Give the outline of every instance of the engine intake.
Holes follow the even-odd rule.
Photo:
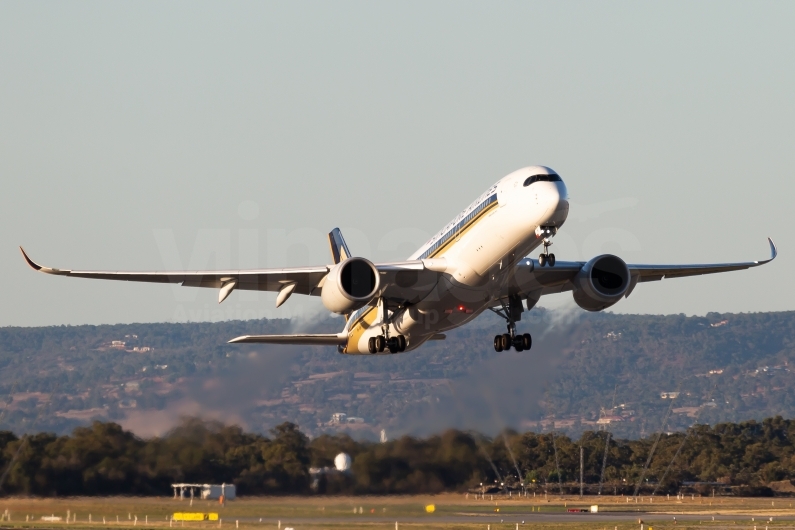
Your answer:
[[[326,278],[321,291],[321,300],[325,307],[332,312],[340,314],[346,314],[362,307],[372,300],[380,288],[380,276],[374,265],[369,261],[363,258],[352,257],[347,259],[332,267]]]
[[[631,279],[629,270],[625,262],[615,255],[605,254],[592,259],[584,265],[574,280],[575,287],[573,293],[574,300],[581,308],[590,311],[601,311],[617,303],[626,293]]]

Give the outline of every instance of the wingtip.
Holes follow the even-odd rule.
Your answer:
[[[247,341],[245,340],[250,336],[239,336],[228,341],[227,343],[229,344],[233,344],[243,342]]]
[[[71,271],[46,267],[35,262],[29,257],[21,245],[19,248],[25,260],[30,267],[36,271],[48,274],[59,275],[69,275]]]
[[[22,246],[18,246],[25,260],[29,266],[33,269],[37,271],[41,271],[42,267],[33,261],[27,254]]]
[[[767,239],[769,244],[771,253],[769,258],[765,260],[757,261],[753,262],[757,265],[763,265],[768,263],[772,261],[776,258],[778,253],[777,248],[775,244],[772,239],[773,238],[768,237]]]

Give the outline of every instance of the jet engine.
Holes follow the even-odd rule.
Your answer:
[[[380,276],[374,265],[369,261],[363,258],[352,257],[345,260],[332,267],[326,278],[321,291],[321,300],[325,307],[332,312],[340,314],[346,314],[362,307],[372,300],[380,288]]]
[[[589,311],[601,311],[617,303],[625,294],[630,284],[630,272],[625,262],[615,255],[605,254],[593,258],[584,265],[574,280],[573,297],[578,306]]]

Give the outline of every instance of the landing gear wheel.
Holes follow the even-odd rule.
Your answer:
[[[375,344],[377,352],[383,352],[386,347],[386,340],[383,335],[380,335],[375,337]]]
[[[503,351],[502,342],[502,335],[496,335],[494,339],[494,348],[496,352],[501,352]]]
[[[513,346],[516,351],[519,352],[523,351],[523,340],[521,335],[518,335],[513,338]]]
[[[368,339],[368,349],[371,354],[375,354],[378,350],[377,351],[376,341],[376,337],[372,337]]]
[[[509,334],[504,334],[500,336],[501,338],[501,343],[502,349],[506,351],[511,349],[511,338]]]
[[[544,254],[540,254],[538,260],[540,266],[543,267],[546,265],[547,261],[547,256]]]
[[[397,338],[393,338],[388,340],[388,347],[390,354],[394,354],[399,352],[399,346]]]
[[[522,340],[522,344],[523,350],[530,350],[532,346],[532,338],[530,334],[526,333],[521,336]]]
[[[407,344],[407,343],[406,339],[404,335],[398,335],[397,339],[398,343],[398,351],[401,352],[405,351]]]
[[[547,258],[549,266],[552,267],[556,266],[555,265],[555,255],[553,254],[549,254]]]

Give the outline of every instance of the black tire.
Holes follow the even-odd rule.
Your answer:
[[[397,340],[398,338],[398,350],[401,352],[405,351],[407,344],[407,343],[406,339],[404,335],[398,335]]]
[[[379,352],[383,352],[386,347],[386,341],[383,335],[380,335],[375,337],[375,342],[377,351]]]
[[[376,337],[372,337],[368,339],[368,349],[371,354],[375,354],[377,352],[377,348],[375,343],[376,341]]]
[[[511,346],[511,338],[509,334],[504,334],[502,335],[501,336],[501,344],[504,351],[506,351],[510,350]]]
[[[545,266],[547,262],[547,258],[546,255],[542,254],[540,254],[538,260],[540,266],[543,267]]]
[[[532,346],[532,338],[530,334],[526,333],[522,335],[522,339],[523,349],[526,350],[530,350]]]
[[[501,352],[503,351],[502,342],[502,336],[500,335],[496,335],[494,339],[494,348],[496,352]]]
[[[388,347],[390,354],[394,354],[399,352],[398,344],[396,339],[390,341],[390,345]]]
[[[523,345],[523,340],[521,335],[516,335],[518,336],[515,336],[512,342],[513,342],[513,346],[515,350],[515,351],[520,352],[524,350]]]
[[[548,262],[550,267],[554,267],[555,265],[555,255],[553,254],[549,254],[548,258]]]

